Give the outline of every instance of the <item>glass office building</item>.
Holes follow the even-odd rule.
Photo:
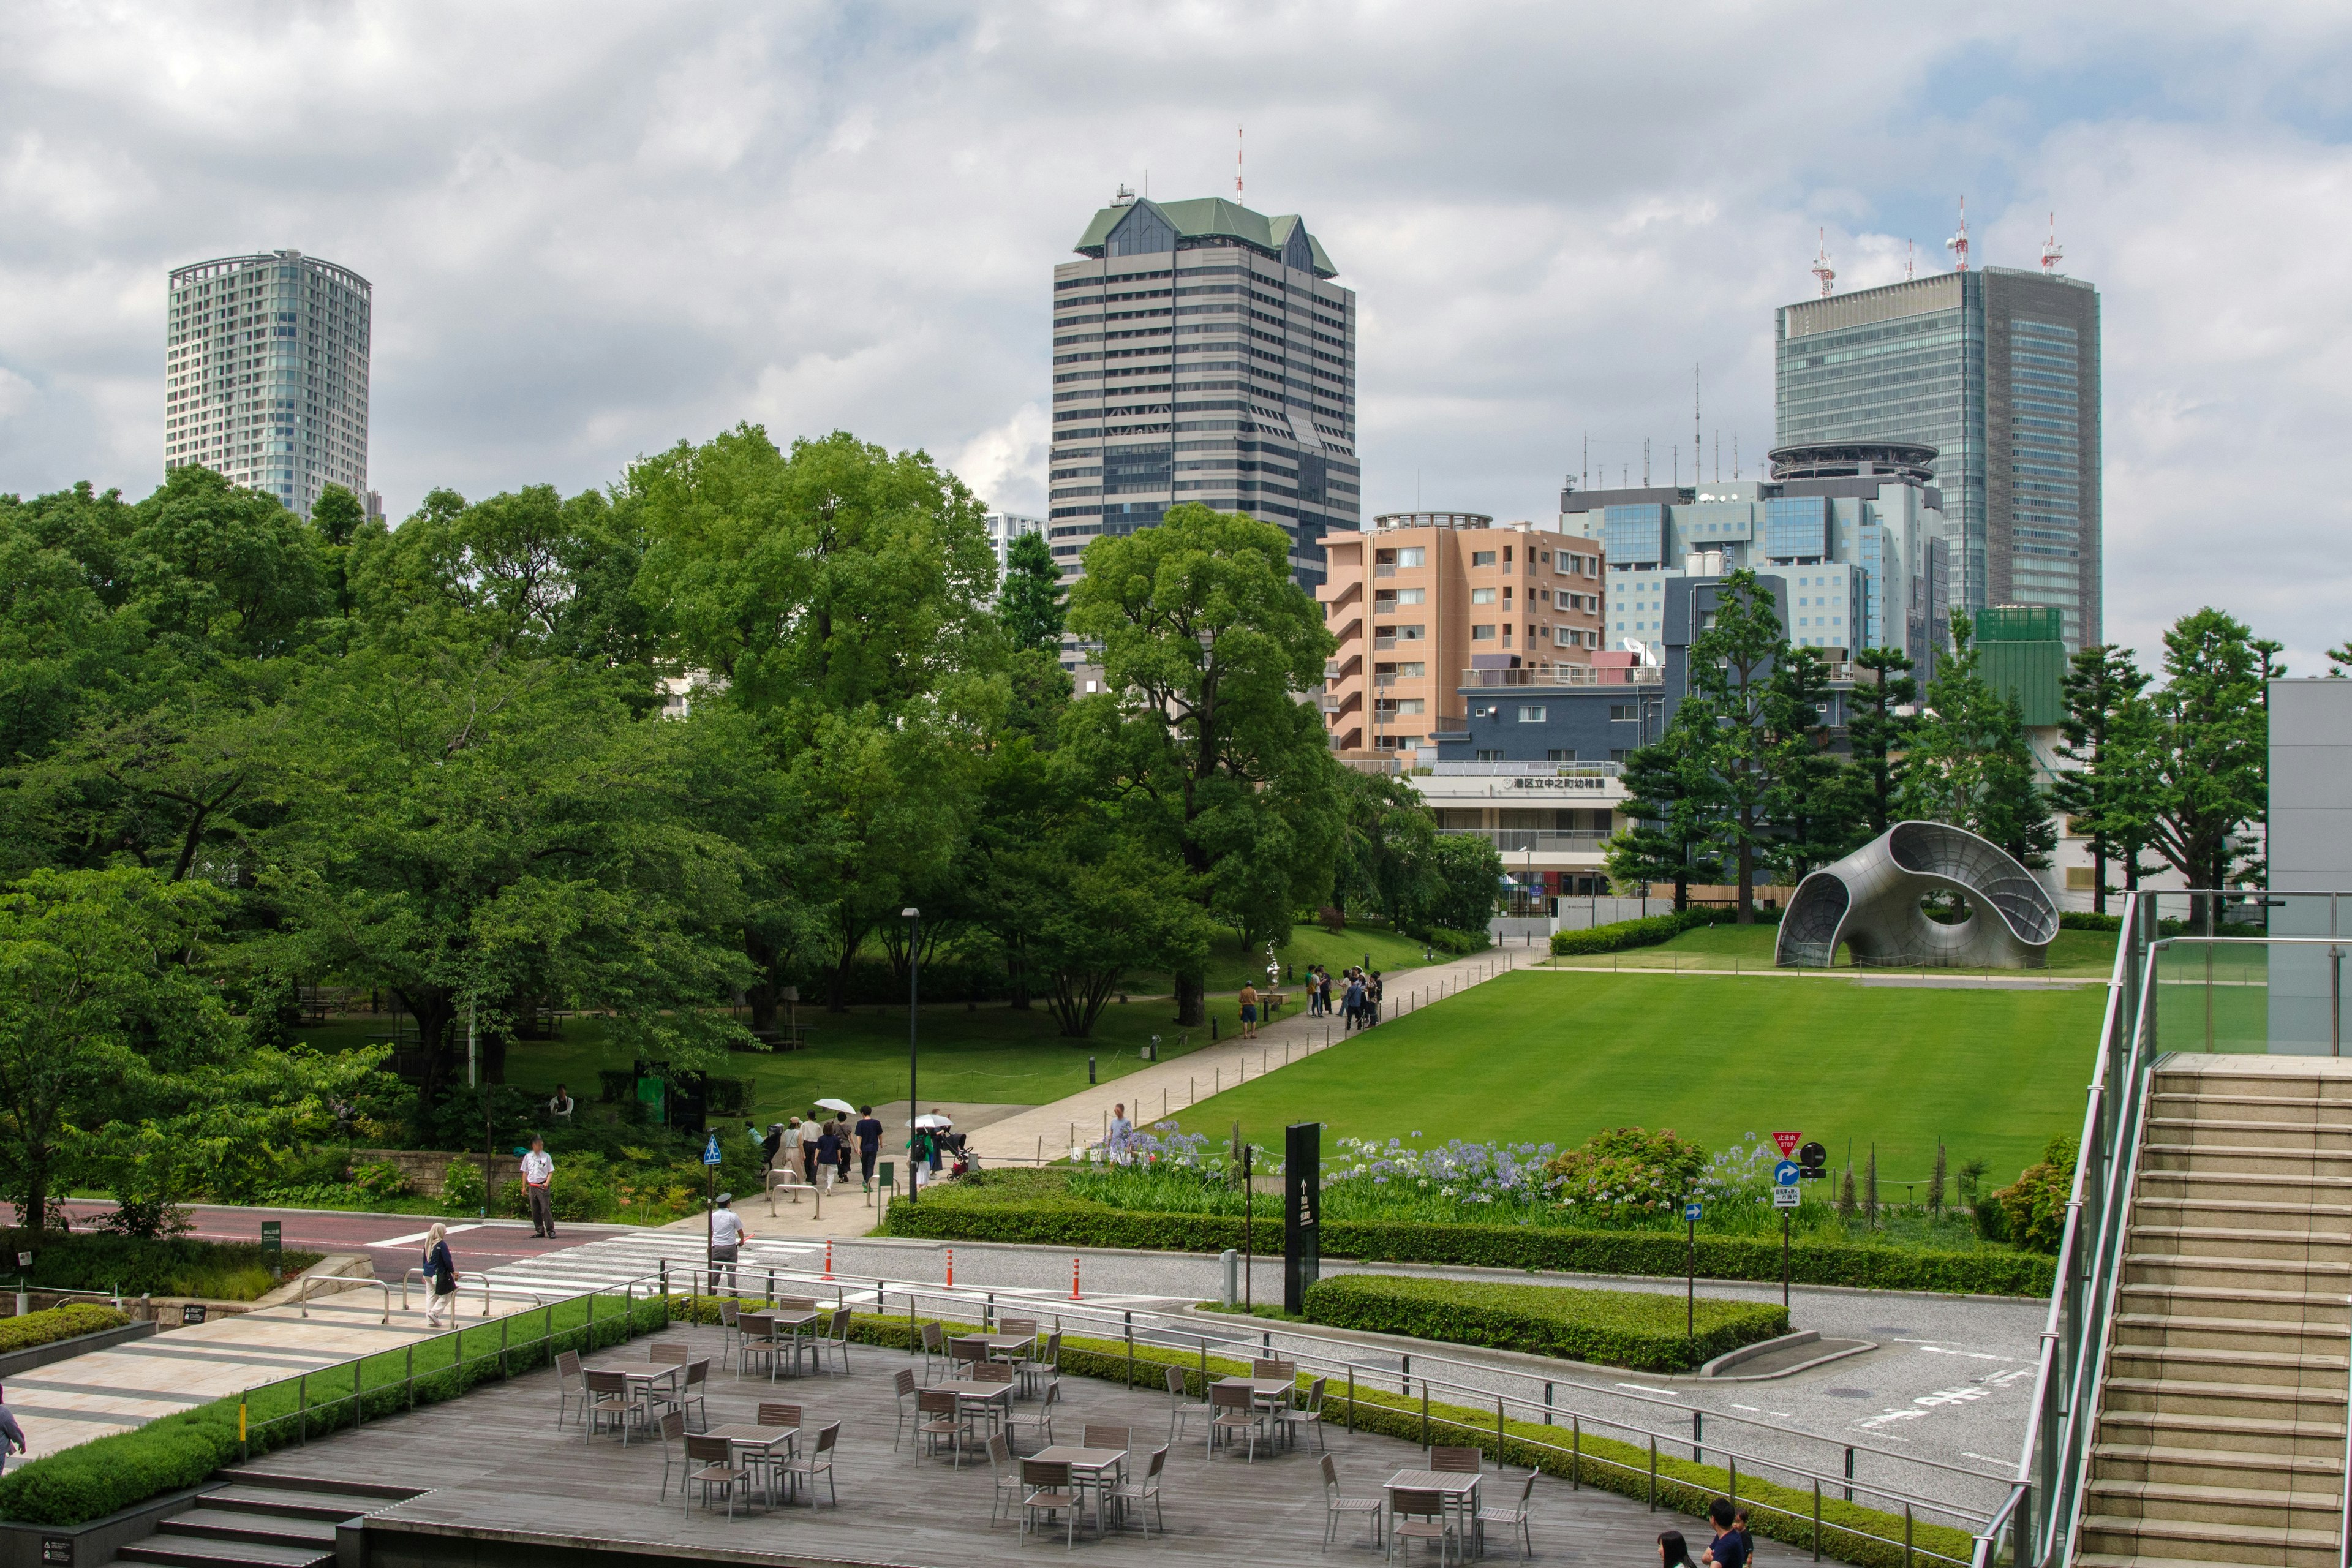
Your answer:
[[[167,322],[165,468],[199,463],[241,484],[268,491],[307,519],[323,484],[338,483],[366,501],[372,286],[348,269],[289,249],[198,262],[171,271]]]
[[[1327,529],[1360,527],[1360,466],[1356,458],[1355,298],[1298,216],[1268,216],[1220,198],[1158,203],[1126,194],[1097,213],[1075,247],[1082,258],[1055,268],[1053,431],[1048,543],[1066,579],[1077,576],[1082,549],[1094,538],[1152,525],[1174,504],[1194,501],[1279,524],[1289,536],[1293,575],[1311,592],[1326,576],[1320,540]]]
[[[2070,648],[2103,639],[2099,300],[2091,284],[2055,274],[1990,267],[1979,271],[1945,273],[1784,307],[1778,312],[1776,356],[1777,430],[1780,444],[1902,439],[1931,446],[1949,554],[1952,605],[1971,611],[1992,605],[2045,605],[2061,611]]]

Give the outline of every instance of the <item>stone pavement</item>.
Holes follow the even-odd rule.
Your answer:
[[[1213,1095],[1348,1042],[1338,1017],[1307,1017],[1301,985],[1285,987],[1296,1005],[1247,1041],[1233,1037],[1089,1088],[1075,1095],[996,1121],[967,1135],[985,1165],[1048,1163],[1077,1153],[1103,1141],[1113,1104],[1124,1103],[1139,1126],[1173,1115]],[[1474,957],[1391,974],[1382,1016],[1390,1022],[1508,970],[1517,962],[1511,950],[1491,950]]]

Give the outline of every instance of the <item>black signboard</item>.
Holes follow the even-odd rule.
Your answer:
[[[182,1326],[194,1326],[203,1324],[205,1321],[206,1308],[202,1302],[187,1302],[182,1308]]]
[[[1319,1277],[1319,1206],[1320,1123],[1299,1123],[1286,1128],[1285,1180],[1285,1310],[1297,1315],[1305,1312],[1304,1295]]]

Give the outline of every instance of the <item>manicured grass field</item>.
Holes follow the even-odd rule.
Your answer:
[[[1238,1118],[1247,1137],[1276,1146],[1285,1123],[1319,1120],[1332,1137],[1549,1141],[1568,1147],[1610,1126],[1669,1127],[1712,1148],[1790,1128],[1823,1142],[1839,1165],[1851,1147],[1857,1170],[1874,1142],[1885,1196],[1928,1175],[1939,1134],[1952,1168],[1982,1158],[2003,1184],[2035,1159],[2052,1135],[2078,1131],[2105,997],[2105,987],[2018,991],[1873,987],[1847,981],[1523,972],[1500,978],[1195,1107],[1177,1119],[1189,1130],[1223,1135]]]
[[[1647,968],[1716,968],[1771,969],[1778,926],[1759,924],[1710,926],[1687,931],[1664,944],[1618,953],[1559,959],[1558,967],[1597,967],[1617,971]],[[2062,930],[2050,948],[2048,968],[2036,973],[2105,978],[2111,973],[2117,939],[2113,933]]]

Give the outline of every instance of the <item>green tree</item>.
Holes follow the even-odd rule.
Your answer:
[[[1856,846],[1860,816],[1854,792],[1845,782],[1846,766],[1831,752],[1833,736],[1827,716],[1833,700],[1827,667],[1814,648],[1795,646],[1777,663],[1772,673],[1766,721],[1772,793],[1769,812],[1775,829],[1769,862],[1791,887],[1819,867],[1839,858]]]
[[[1101,647],[1107,690],[1073,704],[1065,743],[1079,746],[1101,789],[1130,821],[1137,838],[1181,859],[1188,897],[1240,932],[1246,947],[1287,937],[1294,911],[1327,894],[1339,826],[1335,771],[1318,711],[1299,699],[1320,685],[1333,642],[1316,603],[1290,578],[1287,535],[1270,524],[1188,503],[1170,510],[1160,525],[1122,537],[1100,536],[1085,552],[1086,575],[1073,592],[1069,627]],[[1175,968],[1179,1023],[1196,1026],[1204,1019],[1202,963],[1186,960]]]
[[[1773,725],[1773,672],[1790,652],[1774,596],[1752,570],[1738,569],[1723,578],[1706,626],[1693,639],[1688,654],[1688,699],[1701,704],[1708,721],[1696,730],[1715,784],[1712,834],[1737,881],[1737,921],[1753,924],[1757,867],[1770,858],[1780,829],[1772,818],[1779,776],[1788,756],[1777,747]]]
[[[2019,704],[2012,695],[1996,690],[1982,677],[1965,614],[1954,611],[1951,621],[1953,653],[1942,661],[1927,692],[1905,768],[1898,801],[1902,816],[1956,825],[1993,842],[2027,868],[2047,867],[2057,839]]]
[[[1657,742],[1634,749],[1626,759],[1622,781],[1629,797],[1622,808],[1631,824],[1610,842],[1606,854],[1609,875],[1618,889],[1667,882],[1673,886],[1675,909],[1681,912],[1689,907],[1689,888],[1694,881],[1715,881],[1722,873],[1711,825],[1718,816],[1720,793],[1707,759],[1707,728],[1713,721],[1705,706],[1685,701]]]
[[[1017,535],[1008,546],[1005,572],[998,593],[997,614],[1014,649],[1053,652],[1059,648],[1066,616],[1065,595],[1059,584],[1059,573],[1044,535],[1033,532]]]
[[[1844,777],[1855,797],[1860,824],[1873,839],[1889,829],[1899,784],[1899,757],[1907,746],[1915,721],[1908,711],[1917,702],[1917,689],[1908,655],[1892,647],[1859,649],[1853,663],[1874,679],[1855,680],[1850,697],[1848,737],[1853,766]]]
[[[1353,900],[1387,917],[1393,928],[1403,930],[1440,892],[1434,847],[1439,836],[1431,814],[1409,782],[1400,776],[1341,768],[1337,775],[1343,828],[1336,860],[1334,899]]]
[[[2209,606],[2181,617],[2164,636],[2166,683],[2153,700],[2159,728],[2156,752],[2161,803],[2155,815],[2152,847],[2195,889],[2223,889],[2231,885],[2242,855],[2234,838],[2240,828],[2266,811],[2267,728],[2263,717],[2263,659],[2244,625]],[[2207,913],[2200,898],[2192,917],[2201,921]]]
[[[2095,872],[2094,908],[2105,912],[2107,862],[2128,856],[2137,870],[2137,848],[2147,843],[2147,824],[2135,818],[2130,808],[2147,759],[2142,749],[2124,743],[2148,678],[2138,669],[2130,651],[2116,644],[2086,646],[2074,655],[2062,686],[2066,710],[2059,754],[2080,766],[2058,774],[2051,793],[2057,807],[2070,816],[2075,833],[2089,837]]]
[[[37,871],[0,891],[0,1184],[26,1228],[43,1230],[52,1218],[51,1195],[81,1173],[72,1155],[123,1106],[126,1089],[151,1096],[175,1076],[230,1058],[237,1032],[214,983],[194,965],[226,900],[216,889],[202,881],[170,882],[144,870],[100,871]]]
[[[1483,936],[1503,903],[1501,887],[1506,872],[1502,857],[1492,842],[1482,835],[1439,835],[1430,847],[1433,889],[1411,913],[1412,923],[1456,931]]]

